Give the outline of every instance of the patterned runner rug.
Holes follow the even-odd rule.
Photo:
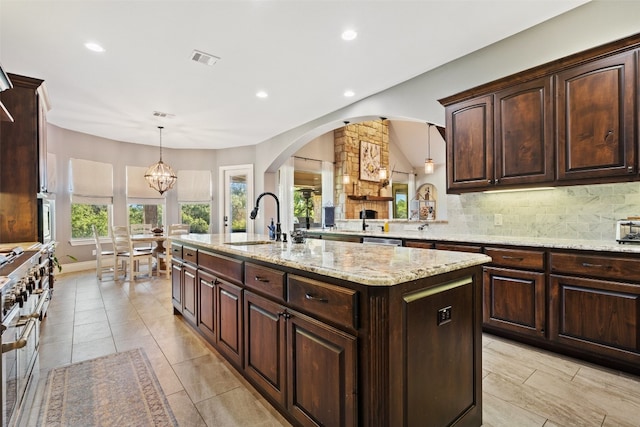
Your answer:
[[[178,425],[144,351],[140,349],[135,349],[73,364],[55,369],[49,373],[40,410],[38,426],[119,426],[174,426]]]

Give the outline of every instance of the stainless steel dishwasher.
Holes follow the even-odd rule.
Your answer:
[[[363,237],[362,242],[362,244],[374,244],[392,246],[402,246],[402,240],[400,239],[389,238],[373,237]]]

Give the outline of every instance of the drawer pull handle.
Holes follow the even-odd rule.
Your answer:
[[[585,262],[581,264],[583,265],[581,266],[585,267],[600,268],[604,268],[604,266],[603,265],[587,263]]]
[[[264,283],[269,283],[269,280],[265,278],[259,276],[255,276],[254,280],[257,281]]]
[[[308,301],[309,300],[321,302],[328,302],[328,299],[326,298],[313,296],[312,294],[306,292],[305,297]]]
[[[522,261],[525,259],[522,257],[506,256],[507,255],[503,256],[502,257],[502,258],[507,260]]]

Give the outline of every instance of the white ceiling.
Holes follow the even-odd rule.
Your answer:
[[[431,0],[413,1],[317,0],[149,1],[84,0],[66,1],[0,0],[0,63],[6,72],[45,79],[52,107],[47,121],[60,127],[121,141],[158,145],[158,125],[164,125],[163,146],[174,148],[224,148],[256,144],[324,115],[577,7],[589,0]],[[222,58],[211,68],[190,60],[193,48]],[[98,55],[82,46],[89,40],[100,43],[107,51]],[[354,28],[359,36],[352,42],[341,41],[340,33],[347,28]],[[153,111],[173,114],[174,118],[154,118]],[[265,90],[270,95],[265,100],[255,97],[257,90]],[[348,88],[356,93],[351,99],[342,95]]]

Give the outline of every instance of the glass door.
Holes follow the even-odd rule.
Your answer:
[[[221,167],[220,173],[224,176],[220,181],[225,186],[220,192],[223,196],[221,200],[221,206],[220,210],[221,214],[219,229],[221,233],[253,233],[254,226],[253,222],[249,217],[253,201],[253,165],[240,165],[236,166]]]

